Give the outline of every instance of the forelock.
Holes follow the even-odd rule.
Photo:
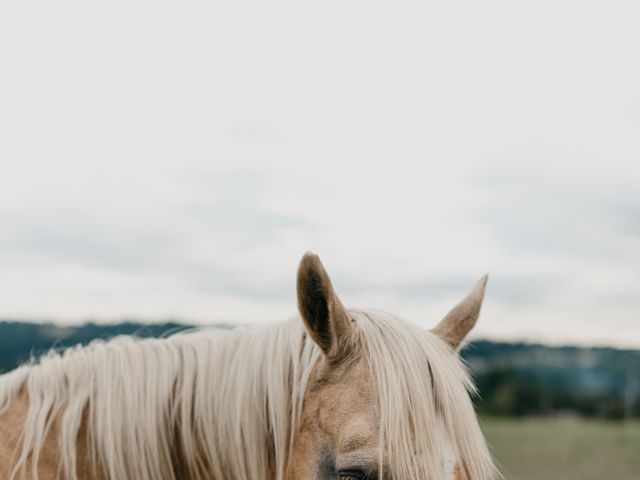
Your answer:
[[[422,478],[433,480],[448,480],[446,459],[453,454],[469,478],[476,480],[487,480],[495,477],[496,472],[478,424],[469,394],[475,391],[465,367],[452,349],[434,334],[384,312],[376,311],[350,311],[359,328],[361,345],[369,367],[380,425],[379,432],[380,444],[379,463],[386,466],[395,480]]]

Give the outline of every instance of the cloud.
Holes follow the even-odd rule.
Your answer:
[[[327,3],[317,8],[286,0],[276,5],[205,4],[188,9],[113,4],[107,9],[47,6],[34,10],[15,4],[11,15],[0,15],[0,53],[10,66],[0,79],[0,157],[4,163],[0,180],[0,289],[4,292],[0,314],[79,320],[86,316],[182,316],[201,320],[268,321],[295,313],[294,279],[298,257],[309,248],[320,253],[348,304],[384,308],[427,325],[458,301],[484,271],[490,274],[487,304],[477,334],[558,341],[640,343],[640,334],[633,333],[640,272],[639,130],[640,64],[631,61],[639,40],[636,5],[603,6],[594,1],[505,7],[504,2],[466,2],[464,6],[411,3],[402,8],[369,2]]]
[[[533,156],[522,153],[512,153],[514,163],[502,162],[494,164],[490,171],[479,176],[478,187],[483,193],[485,200],[478,208],[478,214],[490,227],[500,245],[516,252],[543,252],[548,254],[594,256],[613,259],[630,253],[619,247],[625,235],[632,234],[636,223],[635,213],[640,209],[640,198],[635,193],[637,184],[633,178],[623,178],[604,165],[588,165],[563,167],[563,159],[572,158],[571,152],[560,150],[539,152]],[[517,158],[521,163],[515,163]]]

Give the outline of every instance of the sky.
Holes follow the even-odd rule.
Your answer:
[[[640,6],[639,2],[543,1],[329,1],[114,2],[2,2],[0,17],[0,318],[72,323],[132,318],[147,321],[172,318],[201,323],[263,323],[295,315],[295,273],[301,254],[310,249],[320,254],[346,306],[380,308],[430,328],[487,272],[490,277],[485,304],[474,337],[640,348]]]

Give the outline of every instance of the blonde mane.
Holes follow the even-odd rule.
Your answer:
[[[175,480],[182,478],[228,480],[283,480],[309,377],[322,352],[305,334],[300,318],[277,324],[226,331],[205,329],[176,334],[168,338],[137,340],[127,336],[46,355],[37,364],[24,366],[0,378],[0,413],[23,392],[29,402],[13,478],[20,478],[38,464],[47,434],[55,426],[60,462],[60,475],[71,480],[78,480],[79,438],[86,437],[85,451],[93,470],[108,479]],[[435,335],[385,313],[370,311],[351,311],[359,327],[363,350],[370,366],[380,414],[381,445],[388,445],[382,455],[397,479],[444,478],[442,460],[449,445],[470,480],[493,479],[494,468],[476,420],[468,392],[474,390],[467,374],[454,352]]]
[[[497,473],[481,432],[469,394],[475,394],[475,388],[463,364],[456,353],[437,335],[384,312],[366,311],[354,314],[360,329],[366,356],[371,370],[380,419],[380,445],[386,445],[386,451],[381,451],[380,464],[386,463],[394,478],[447,480],[442,461],[452,452],[466,478],[473,480],[487,480],[495,477]]]

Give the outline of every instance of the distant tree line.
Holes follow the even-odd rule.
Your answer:
[[[89,323],[79,326],[61,326],[51,323],[35,323],[0,321],[0,373],[10,371],[19,365],[30,361],[53,349],[61,350],[79,344],[86,345],[97,339],[105,340],[120,335],[134,335],[141,338],[164,336],[193,327],[175,322],[169,322],[154,324],[143,324],[132,321],[125,321],[115,324],[101,324]]]
[[[480,413],[503,416],[568,415],[614,419],[629,417],[640,418],[640,351],[606,348],[552,347],[534,344],[476,341],[466,347],[461,355],[469,367],[477,385],[479,394],[474,400]],[[45,353],[53,348],[60,350],[78,344],[87,344],[96,339],[107,339],[120,335],[135,335],[139,337],[156,337],[168,335],[192,327],[176,322],[149,324],[129,321],[108,325],[89,323],[79,326],[59,326],[52,323],[31,323],[0,321],[0,373],[8,371]]]
[[[640,418],[640,392],[638,388],[640,377],[640,351],[604,348],[554,347],[535,344],[478,341],[469,345],[462,353],[463,358],[468,362],[479,392],[475,402],[479,411],[485,414],[511,416],[554,415],[570,415],[611,419]]]
[[[640,402],[636,397],[629,407],[624,396],[619,394],[614,391],[590,394],[577,392],[569,387],[552,387],[538,381],[528,381],[523,378],[519,371],[507,369],[492,369],[485,373],[475,375],[478,389],[480,394],[475,402],[479,411],[486,414],[503,416],[564,415],[610,419],[621,419],[627,417],[640,418]]]

